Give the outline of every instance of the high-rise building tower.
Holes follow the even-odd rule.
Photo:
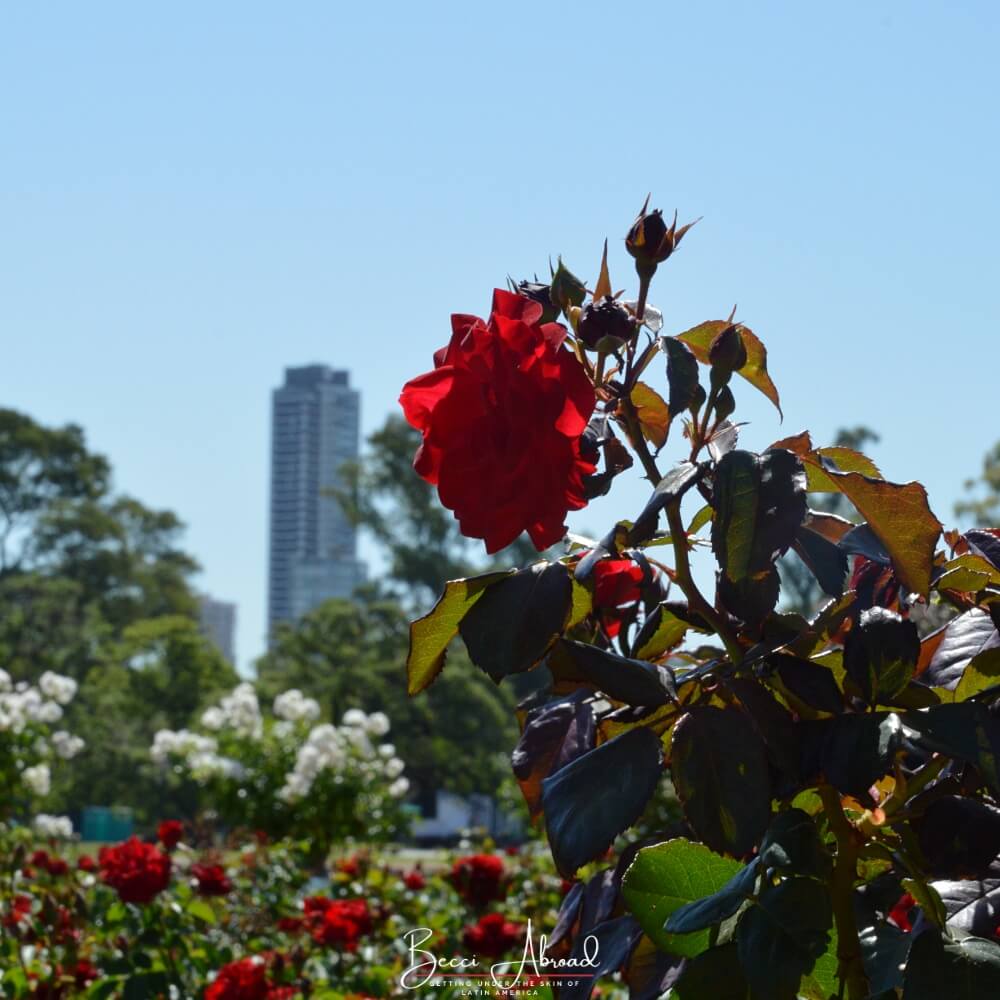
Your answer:
[[[356,557],[356,531],[331,491],[342,484],[342,464],[358,458],[360,394],[349,386],[348,372],[316,364],[285,369],[285,384],[272,392],[269,590],[269,638],[279,623],[293,621],[331,597],[349,597],[365,576],[365,566]]]
[[[216,599],[207,594],[198,594],[200,631],[215,645],[230,664],[235,665],[235,644],[236,604]]]

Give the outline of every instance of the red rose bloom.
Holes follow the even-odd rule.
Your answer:
[[[640,598],[640,587],[644,578],[644,571],[633,559],[602,559],[594,565],[594,604],[606,632],[612,638],[618,634],[621,628],[623,612],[636,604]]]
[[[191,870],[197,882],[196,891],[200,896],[224,896],[231,892],[233,887],[232,883],[227,876],[223,867],[217,864],[194,864]]]
[[[428,482],[437,486],[441,503],[453,511],[465,536],[484,539],[488,553],[499,551],[526,531],[539,551],[557,542],[565,534],[565,513],[585,507],[584,477],[595,472],[595,465],[581,455],[581,437],[596,403],[593,388],[575,356],[561,347],[567,331],[558,323],[540,323],[543,306],[529,299],[497,289],[488,323],[468,315],[452,315],[452,341],[435,354],[435,369],[406,383],[399,399],[408,422],[424,436],[413,467]]]
[[[322,897],[314,897],[305,901],[306,919],[313,939],[316,943],[331,947],[336,947],[352,952],[356,950],[358,942],[361,936],[370,932],[372,928],[372,921],[365,901],[361,899],[338,900],[334,901],[327,900]]]
[[[249,957],[229,963],[221,968],[213,981],[205,991],[205,1000],[267,1000],[269,989],[266,964],[258,958]]]
[[[29,861],[31,865],[42,868],[47,868],[49,863],[49,855],[47,851],[39,849],[33,852],[29,857]]]
[[[476,906],[484,906],[492,901],[502,899],[506,894],[504,869],[502,859],[498,856],[479,854],[458,859],[454,862],[451,873],[451,881],[461,896],[469,903]]]
[[[84,989],[92,982],[98,979],[100,975],[100,971],[88,960],[84,959],[79,959],[72,971],[75,981],[76,988],[80,990]]]
[[[170,879],[171,863],[170,858],[158,850],[154,845],[144,843],[134,836],[122,843],[111,847],[102,847],[99,853],[100,874],[103,881],[115,889],[122,901],[143,904],[150,902],[157,894],[167,888]]]
[[[3,926],[10,930],[15,931],[22,925],[30,922],[32,909],[32,897],[22,894],[16,894],[10,902],[8,912],[3,918],[2,922]]]
[[[358,858],[355,856],[342,859],[337,862],[336,867],[337,871],[346,875],[352,878],[358,875],[360,866]]]
[[[905,893],[896,903],[888,915],[888,920],[902,931],[909,932],[912,930],[912,925],[911,914],[916,906],[916,902],[912,895]]]
[[[300,933],[304,928],[305,921],[298,917],[287,916],[279,918],[276,924],[278,930],[286,933],[295,934]]]
[[[95,871],[97,867],[97,864],[92,856],[85,854],[79,857],[77,861],[77,868],[81,871],[89,873]]]
[[[426,880],[422,873],[418,870],[412,870],[404,875],[403,880],[406,888],[412,891],[418,891],[423,889],[426,885]]]
[[[54,856],[50,856],[45,867],[50,876],[57,877],[65,876],[68,871],[68,864],[64,859]]]
[[[463,932],[463,942],[466,948],[478,955],[494,958],[499,958],[517,944],[522,936],[523,930],[521,926],[507,921],[500,913],[491,913],[481,917],[478,922],[465,928]]]
[[[157,830],[157,838],[167,851],[171,851],[175,849],[182,839],[183,835],[183,824],[177,820],[164,820],[159,823]]]

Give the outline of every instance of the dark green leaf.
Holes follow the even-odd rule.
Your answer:
[[[735,942],[724,946],[710,949],[688,963],[684,972],[674,986],[669,998],[679,1000],[750,1000],[750,992],[742,970]]]
[[[803,758],[803,775],[822,776],[842,793],[866,800],[870,786],[891,769],[893,758],[902,741],[902,723],[895,713],[877,712],[860,715],[844,715],[831,719],[801,722]]]
[[[647,617],[635,640],[633,651],[633,655],[644,660],[654,659],[678,645],[692,626],[690,622],[678,613],[682,609],[686,611],[686,606],[679,605],[675,602],[665,602],[658,605]]]
[[[794,546],[796,552],[814,576],[822,589],[826,594],[835,598],[841,596],[844,590],[847,562],[846,556],[837,545],[818,533],[803,525],[797,529]]]
[[[885,703],[905,688],[913,674],[920,652],[920,640],[915,623],[885,608],[874,607],[863,612],[858,623],[849,632],[844,645],[844,667],[870,704]]]
[[[773,819],[763,840],[759,857],[763,865],[784,875],[805,875],[826,879],[830,871],[831,859],[822,844],[812,818],[801,809],[793,808],[778,813]]]
[[[490,585],[508,576],[507,571],[448,582],[442,595],[429,613],[413,621],[410,626],[410,642],[407,660],[408,694],[414,695],[427,688],[440,672],[444,665],[447,646],[458,633],[459,623]]]
[[[826,951],[832,919],[832,911],[827,886],[810,878],[790,878],[763,892],[756,906],[751,907],[740,920],[736,934],[736,941],[741,965],[755,1000],[795,1000],[802,977],[811,970],[815,962]]]
[[[682,342],[672,337],[660,337],[659,346],[666,356],[669,392],[668,405],[670,413],[674,415],[682,413],[689,408],[694,398],[698,383],[698,362],[691,350]]]
[[[694,708],[678,721],[673,732],[671,768],[674,784],[688,820],[700,838],[715,851],[744,856],[758,843],[769,822],[771,791],[764,745],[746,715],[739,710],[706,706]]]
[[[724,576],[735,583],[750,574],[759,499],[759,479],[758,456],[746,451],[736,449],[724,456],[715,469],[713,484],[712,505],[715,512],[712,527],[712,540],[713,548]]]
[[[570,968],[580,968],[585,960],[592,957],[596,951],[595,966],[586,968],[591,978],[578,977],[562,981],[559,987],[559,1000],[588,1000],[598,979],[622,968],[641,933],[636,922],[631,916],[623,916],[599,924],[590,930],[589,935],[577,936],[570,957],[574,963]],[[594,942],[587,943],[587,938],[591,935],[596,938],[596,947]]]
[[[622,892],[626,905],[659,948],[670,953],[692,958],[710,945],[709,933],[700,929],[710,925],[713,921],[692,929],[699,933],[666,933],[665,926],[672,914],[705,897],[711,898],[747,870],[737,861],[718,855],[705,846],[682,838],[640,849],[623,877]],[[739,907],[740,897],[733,909],[718,919],[731,915]]]
[[[1000,810],[981,801],[959,796],[944,796],[933,801],[922,815],[911,822],[918,835],[921,850],[928,862],[930,871],[937,877],[954,878],[971,878],[980,876],[1000,853]]]
[[[768,658],[770,664],[776,667],[780,679],[790,693],[812,708],[833,714],[841,713],[844,707],[843,696],[831,671],[826,667],[808,660],[786,654],[774,654]]]
[[[547,665],[557,681],[573,680],[594,686],[613,699],[630,705],[656,707],[677,699],[672,673],[669,668],[619,656],[592,645],[561,638],[547,659]]]
[[[983,1000],[1000,995],[1000,945],[977,937],[971,937],[955,941],[945,941],[936,930],[931,929],[917,936],[912,945],[904,977],[903,1000]]]
[[[707,929],[733,916],[754,892],[758,869],[758,859],[754,859],[750,864],[743,868],[715,893],[682,906],[670,916],[663,928],[671,933],[686,935]]]
[[[953,929],[982,937],[991,937],[1000,923],[1000,864],[993,864],[981,879],[936,881],[931,884],[938,894],[946,911],[948,926]]]
[[[718,600],[720,605],[751,628],[760,626],[777,604],[780,588],[780,579],[777,569],[770,565],[765,571],[752,575],[745,576],[737,582],[732,582],[721,570],[717,574]]]
[[[459,629],[472,661],[498,683],[506,676],[528,670],[539,662],[565,627],[572,607],[572,586],[566,567],[559,563],[539,563],[492,584],[459,622]]]
[[[701,479],[702,471],[700,467],[690,462],[680,462],[657,485],[651,497],[635,522],[629,533],[629,544],[636,545],[649,540],[656,531],[659,514],[666,506],[682,496]]]
[[[904,968],[912,941],[911,935],[888,923],[875,920],[859,929],[859,938],[864,965],[871,993],[876,995],[885,991],[897,988],[902,984]]]
[[[568,879],[581,867],[605,851],[619,834],[634,822],[645,807],[661,776],[662,762],[660,740],[648,728],[637,728],[603,744],[567,765],[543,782],[542,802],[549,842],[557,868]]]

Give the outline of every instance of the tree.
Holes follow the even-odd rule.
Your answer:
[[[965,519],[973,524],[992,524],[1000,520],[1000,442],[997,442],[984,458],[982,471],[979,477],[966,480],[964,485],[968,495],[966,499],[960,500],[954,506],[955,517]]]

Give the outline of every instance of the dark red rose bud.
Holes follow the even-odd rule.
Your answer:
[[[553,273],[550,288],[550,296],[552,304],[565,311],[571,306],[581,306],[585,298],[586,290],[582,281],[566,268],[560,256],[556,269]]]
[[[588,350],[608,353],[618,350],[636,335],[636,327],[632,318],[626,309],[609,296],[605,296],[590,303],[582,310],[577,327],[577,337]]]
[[[747,352],[737,325],[729,324],[716,336],[709,348],[709,362],[711,366],[711,380],[713,387],[720,388],[728,383],[732,373],[743,368],[747,362]]]
[[[561,311],[552,299],[551,286],[537,281],[522,280],[515,285],[513,290],[518,294],[541,305],[543,309],[541,320],[542,323],[555,322],[558,318]]]
[[[669,258],[685,234],[696,222],[690,223],[678,228],[676,211],[672,224],[667,226],[659,209],[647,213],[648,197],[625,239],[626,249],[636,262],[636,270],[642,276],[650,277],[655,271],[658,265]]]

